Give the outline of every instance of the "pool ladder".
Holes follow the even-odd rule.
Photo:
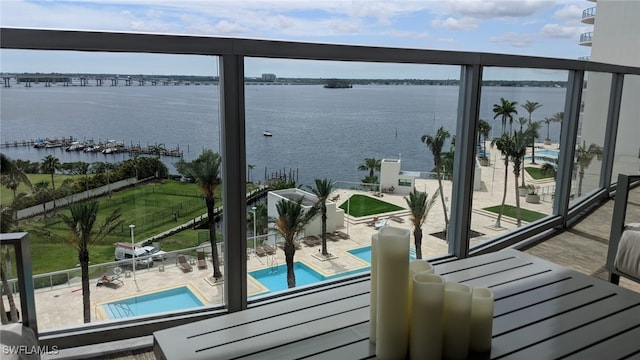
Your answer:
[[[110,304],[109,307],[111,311],[115,316],[117,312],[117,318],[122,318],[127,317],[134,316],[133,312],[127,304],[117,303],[113,304]]]
[[[272,274],[276,272],[277,272],[278,266],[277,260],[274,255],[268,255],[267,258],[267,265],[270,266],[271,271],[269,272]]]

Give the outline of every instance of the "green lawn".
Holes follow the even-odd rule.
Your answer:
[[[41,181],[45,181],[49,183],[49,188],[51,188],[51,176],[48,174],[27,174],[28,177],[33,185]],[[13,200],[13,195],[12,191],[3,186],[0,189],[0,199],[3,204],[10,204]],[[67,179],[75,179],[85,176],[83,175],[55,175],[54,178],[56,189]],[[30,194],[33,192],[26,185],[21,183],[18,187],[17,193],[24,192]]]
[[[525,169],[530,176],[534,179],[536,180],[553,178],[553,175],[545,174],[541,171],[541,168],[533,167],[525,167]]]
[[[530,210],[521,208],[521,220],[528,222],[533,222],[549,215]],[[516,214],[517,208],[514,206],[505,204],[504,209],[503,215],[516,219]],[[496,206],[484,208],[484,210],[499,214],[500,209],[500,205]]]
[[[153,183],[141,185],[112,194],[110,198],[105,196],[99,200],[99,212],[97,224],[101,224],[108,213],[117,208],[121,211],[124,222],[115,232],[90,248],[90,260],[93,265],[114,260],[114,242],[130,242],[130,233],[129,224],[136,225],[134,233],[136,242],[189,221],[195,217],[206,213],[205,203],[196,184],[165,180],[161,183]],[[30,239],[34,274],[72,268],[78,264],[77,250],[67,242],[30,231]],[[196,246],[208,240],[208,231],[191,229],[169,236],[161,241],[161,247],[167,251]],[[45,220],[40,219],[21,224],[19,228],[27,230],[38,228],[53,232],[62,238],[67,238],[68,230],[56,215]],[[217,191],[216,206],[221,205],[220,187]],[[68,208],[57,211],[68,214]],[[174,212],[177,216],[177,222],[173,217]]]
[[[350,201],[345,202],[340,206],[347,214],[347,206],[349,206],[349,215],[357,217],[367,216],[377,214],[390,212],[394,211],[403,210],[403,208],[397,206],[384,201],[380,200],[364,195],[355,194],[351,196]]]

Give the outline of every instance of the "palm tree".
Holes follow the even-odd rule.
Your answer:
[[[315,179],[316,188],[308,187],[317,198],[317,202],[315,206],[320,208],[321,212],[322,228],[322,256],[328,256],[326,237],[327,210],[326,205],[329,196],[333,190],[335,183],[332,181],[325,178],[324,180]]]
[[[280,200],[276,205],[278,216],[275,220],[275,230],[285,239],[284,250],[287,269],[287,280],[288,288],[294,288],[296,284],[294,269],[294,257],[296,249],[294,241],[297,234],[304,229],[304,227],[311,219],[315,214],[317,208],[313,207],[305,213],[301,205],[304,198],[300,197],[297,201],[292,201],[285,199]]]
[[[551,141],[550,136],[550,124],[555,121],[553,120],[555,119],[546,117],[542,121],[543,123],[547,125],[547,135],[545,139],[545,141]]]
[[[380,171],[381,165],[381,160],[373,158],[365,158],[365,162],[363,164],[359,165],[358,170],[363,171],[368,171],[369,175],[368,176],[372,178],[375,174],[375,171]]]
[[[379,184],[378,177],[377,175],[370,176],[368,175],[361,179],[361,183],[364,184],[371,184],[364,186],[365,190],[369,185],[370,188],[370,190],[376,190],[377,186],[378,182]]]
[[[530,127],[532,123],[532,113],[537,109],[543,106],[537,102],[534,102],[527,100],[525,104],[521,105],[528,113],[529,114],[528,121]],[[535,138],[533,138],[531,142],[532,158],[532,164],[535,164]]]
[[[443,206],[445,222],[445,235],[448,231],[448,215],[443,193],[441,172],[442,168],[442,149],[446,140],[451,135],[441,126],[437,131],[435,137],[427,134],[422,135],[421,140],[430,150],[432,152],[439,185],[440,198]]]
[[[526,153],[529,138],[526,133],[520,131],[513,134],[510,145],[508,148],[509,155],[513,162],[513,172],[515,179],[516,209],[517,226],[520,227],[521,225],[520,196],[517,196],[518,192],[518,179],[520,175],[521,169],[520,167],[523,162],[523,159]],[[523,176],[524,179],[524,173]]]
[[[500,98],[500,104],[494,104],[493,111],[495,113],[494,120],[499,116],[501,117],[502,125],[502,133],[505,133],[505,128],[507,119],[509,119],[510,129],[509,133],[511,133],[511,125],[513,121],[513,114],[517,114],[516,106],[518,102],[514,101],[512,102],[503,98]]]
[[[217,280],[221,278],[220,264],[217,246],[217,242],[214,211],[215,207],[215,191],[217,186],[221,184],[220,173],[220,169],[221,161],[220,156],[209,149],[203,151],[199,158],[187,164],[185,171],[186,174],[194,179],[204,196],[207,209],[209,234],[210,245],[212,249],[213,267],[213,277]]]
[[[34,195],[37,201],[41,203],[43,207],[43,214],[46,219],[46,203],[50,197],[49,185],[48,181],[41,181],[34,184]]]
[[[41,170],[43,173],[47,173],[51,175],[52,194],[53,198],[53,211],[55,214],[56,204],[56,193],[54,179],[54,175],[57,170],[60,169],[61,164],[58,158],[57,158],[52,155],[48,155],[43,158],[41,166]]]
[[[0,183],[7,188],[12,191],[14,202],[17,197],[17,189],[21,183],[26,185],[32,189],[33,187],[31,182],[28,176],[17,165],[15,161],[10,159],[6,157],[2,153],[2,165],[0,179]]]
[[[583,144],[577,146],[575,155],[576,163],[579,169],[578,175],[579,177],[577,193],[577,196],[580,197],[582,192],[582,185],[585,171],[589,166],[594,157],[601,158],[603,151],[602,147],[592,143],[586,148],[586,143],[583,139]]]
[[[495,227],[500,228],[501,224],[500,222],[503,212],[506,199],[507,185],[508,176],[509,154],[509,150],[511,146],[511,138],[508,134],[504,133],[500,136],[502,137],[497,138],[492,141],[491,146],[496,146],[501,153],[504,159],[505,170],[504,179],[504,185],[503,196],[500,211],[497,218],[496,222]]]
[[[414,189],[405,200],[410,210],[411,214],[410,219],[414,229],[413,232],[417,259],[422,259],[422,252],[421,248],[422,242],[422,227],[430,210],[434,204],[439,193],[435,193],[429,198],[427,193],[418,191]]]
[[[487,139],[489,136],[492,128],[489,122],[485,120],[481,119],[479,119],[478,126],[479,126],[478,131],[478,143],[483,145],[482,146],[483,152],[486,157],[486,143]],[[480,140],[480,136],[482,136],[482,143]]]
[[[541,126],[540,122],[534,122],[529,124],[524,134],[526,138],[527,143],[534,143],[535,139],[539,137],[539,130]],[[522,161],[522,187],[526,186],[525,185],[525,179],[524,172],[525,170],[524,161]],[[532,147],[532,163],[535,163],[534,158],[534,153]]]
[[[99,207],[98,202],[94,201],[84,201],[69,205],[70,215],[60,214],[60,218],[69,230],[69,240],[74,247],[78,250],[78,256],[81,269],[84,323],[88,323],[91,319],[90,295],[89,272],[89,247],[92,243],[99,242],[116,229],[121,226],[123,222],[120,218],[120,208],[116,209],[106,217],[104,223],[95,230]]]

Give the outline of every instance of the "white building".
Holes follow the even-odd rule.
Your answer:
[[[282,200],[296,201],[302,198],[302,207],[307,212],[317,201],[317,197],[313,194],[297,188],[291,188],[289,189],[278,190],[268,192],[267,198],[268,218],[277,218],[278,214],[276,204]],[[336,203],[331,201],[327,200],[326,204],[327,210],[327,232],[333,232],[344,226],[344,210],[338,207]],[[304,232],[300,236],[319,235],[322,233],[322,223],[320,211],[305,228]]]
[[[414,189],[416,174],[406,174],[401,171],[401,159],[381,159],[380,180],[380,190],[383,192],[390,192],[400,194],[409,194]]]
[[[594,25],[593,31],[582,35],[579,44],[591,47],[590,61],[632,66],[640,66],[640,23],[638,19],[640,12],[640,1],[597,0],[597,5],[583,10],[582,23]],[[614,181],[618,173],[637,172],[640,167],[640,146],[637,138],[640,131],[638,116],[640,112],[640,102],[638,98],[640,91],[640,76],[626,76],[624,80],[623,94],[616,143],[613,176]],[[611,86],[611,75],[589,72],[587,76],[587,87],[584,97],[584,117],[577,142],[581,145],[583,141],[588,147],[591,142],[604,147],[605,136],[604,132]],[[585,176],[585,182],[590,181],[590,188],[596,188],[600,171],[599,162],[594,161],[587,171],[590,176]]]

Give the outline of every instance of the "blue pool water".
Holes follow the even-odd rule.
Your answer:
[[[288,288],[286,276],[286,264],[281,264],[274,269],[268,268],[249,272],[250,275],[265,286],[271,292],[284,290]],[[326,280],[334,279],[338,277],[350,275],[370,270],[369,267],[345,272],[330,276],[324,276],[309,267],[303,263],[299,262],[294,262],[294,268],[296,283],[296,287],[307,285]],[[262,293],[259,295],[263,295],[266,293]]]
[[[541,150],[536,150],[535,153],[537,155],[541,155],[554,157],[558,157],[559,151],[557,150],[550,150],[545,149]]]
[[[284,290],[288,289],[286,275],[286,264],[282,264],[273,269],[269,268],[249,272],[250,275],[272,292]],[[329,280],[362,272],[369,271],[370,267],[366,267],[355,270],[340,273],[330,276],[324,276],[301,262],[294,262],[294,269],[297,287],[311,284],[326,280]],[[371,246],[348,250],[349,253],[371,264]],[[410,260],[415,260],[415,250],[410,248]],[[257,295],[264,295],[264,292]]]
[[[371,263],[371,248],[372,247],[369,246],[365,247],[355,249],[349,250],[348,251],[349,253],[369,263]],[[411,248],[409,256],[410,260],[415,260],[415,249]]]
[[[143,315],[147,315],[162,312],[180,310],[194,307],[203,306],[203,303],[185,286],[139,296],[124,299],[108,303],[103,305],[103,309],[110,319],[115,319]]]

